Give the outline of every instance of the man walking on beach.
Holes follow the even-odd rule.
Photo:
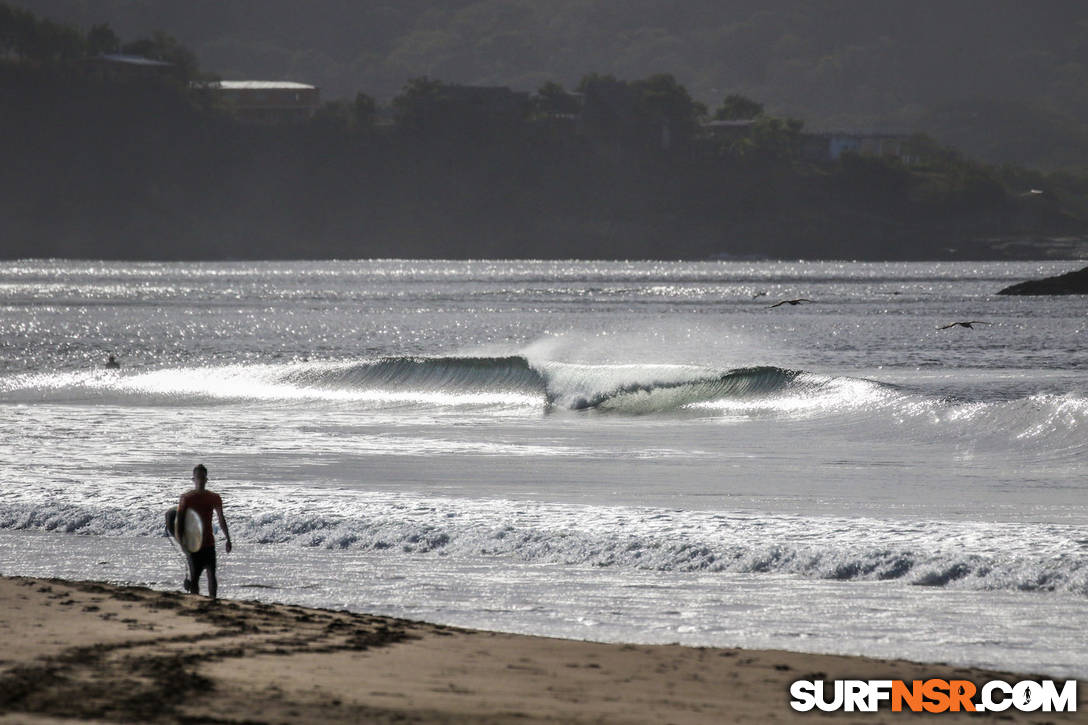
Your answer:
[[[216,558],[214,535],[212,531],[212,515],[213,511],[217,514],[220,526],[226,540],[225,549],[228,554],[232,549],[231,539],[223,511],[221,497],[216,493],[206,489],[208,473],[204,464],[198,464],[193,470],[194,488],[181,495],[174,517],[176,522],[183,526],[187,509],[192,509],[200,518],[203,531],[203,539],[199,549],[188,554],[189,576],[185,583],[186,590],[199,595],[199,577],[203,571],[207,570],[208,588],[209,596],[214,600],[217,596]],[[179,530],[177,532],[179,539],[183,532]],[[168,513],[168,529],[170,523]]]

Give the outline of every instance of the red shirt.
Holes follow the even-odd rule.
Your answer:
[[[203,527],[203,536],[202,549],[214,548],[214,538],[212,530],[212,517],[213,511],[222,510],[222,501],[220,495],[208,490],[201,491],[194,489],[183,494],[179,499],[178,514],[179,518],[184,515],[186,509],[190,508],[196,511],[201,520]]]

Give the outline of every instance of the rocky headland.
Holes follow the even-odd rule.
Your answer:
[[[1088,294],[1088,266],[1083,269],[1056,276],[1035,280],[1027,281],[1006,287],[997,293],[1001,295],[1059,295]]]

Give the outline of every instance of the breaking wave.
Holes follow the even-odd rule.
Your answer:
[[[337,400],[456,405],[531,404],[547,408],[642,413],[675,410],[723,399],[765,397],[812,390],[829,381],[814,375],[773,367],[758,367],[721,371],[683,365],[580,365],[552,362],[531,363],[525,356],[498,357],[392,357],[352,362],[176,368],[147,371],[82,371],[17,375],[0,380],[0,399],[12,401],[109,401],[153,404],[162,400],[226,401],[235,400]]]
[[[362,410],[385,407],[468,408],[482,411],[621,415],[778,416],[790,417],[839,414],[846,423],[879,423],[899,436],[904,427],[926,437],[934,431],[960,430],[976,439],[1045,441],[1045,447],[1078,455],[1086,449],[1084,432],[1088,427],[1088,399],[1079,394],[1043,394],[997,401],[950,399],[858,377],[823,375],[801,370],[769,366],[716,370],[705,366],[637,364],[594,365],[532,360],[523,355],[488,357],[389,357],[357,361],[167,368],[155,370],[98,370],[20,374],[0,378],[0,402],[113,403],[139,405],[213,404],[252,401],[290,404],[323,401],[348,404]]]

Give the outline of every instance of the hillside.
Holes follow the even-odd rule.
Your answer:
[[[923,135],[831,135],[806,132],[802,121],[766,114],[758,102],[738,95],[709,110],[669,73],[628,81],[586,73],[574,94],[548,83],[536,94],[414,78],[381,110],[371,96],[322,103],[310,85],[257,83],[225,84],[207,78],[199,58],[167,32],[125,39],[100,23],[85,31],[0,3],[0,93],[11,100],[0,122],[0,257],[38,256],[167,259],[381,257],[477,257],[698,259],[752,257],[890,259],[965,259],[1084,256],[1088,246],[1088,176],[984,165]]]
[[[989,163],[1015,163],[1047,170],[1088,168],[1088,6],[1078,0],[1032,3],[1021,0],[952,0],[938,4],[899,0],[816,3],[806,0],[691,0],[679,4],[663,0],[409,0],[358,3],[341,0],[193,0],[181,4],[172,0],[18,0],[17,6],[86,28],[107,21],[122,37],[137,37],[164,28],[197,53],[206,69],[226,78],[292,79],[319,84],[326,98],[353,97],[358,90],[387,102],[409,78],[426,75],[452,83],[505,85],[531,91],[550,79],[571,88],[588,71],[630,80],[664,72],[672,74],[711,109],[731,92],[762,100],[770,113],[804,119],[809,128],[887,128],[923,132]]]

